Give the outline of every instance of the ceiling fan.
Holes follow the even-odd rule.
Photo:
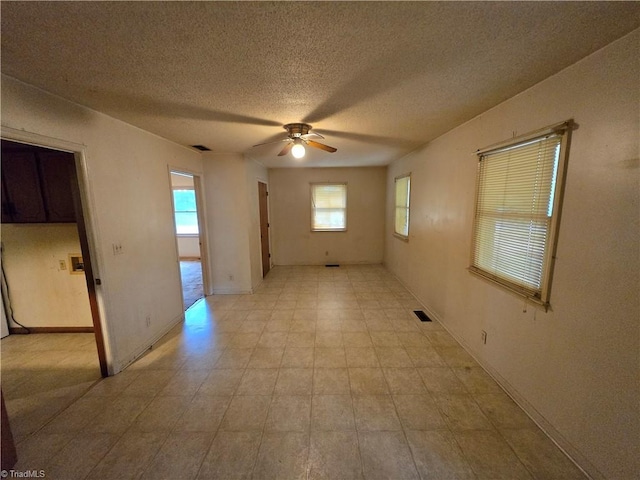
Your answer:
[[[299,159],[305,156],[305,145],[320,149],[330,153],[337,152],[336,148],[312,140],[308,137],[313,136],[325,139],[322,135],[310,131],[312,127],[308,124],[304,123],[290,123],[283,126],[287,133],[287,138],[274,142],[270,142],[254,145],[254,147],[267,144],[281,142],[288,142],[286,146],[281,150],[278,156],[283,156],[291,152],[294,157]]]

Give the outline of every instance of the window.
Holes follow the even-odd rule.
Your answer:
[[[176,233],[179,235],[198,235],[198,225],[195,192],[193,188],[186,188],[182,187],[173,189],[175,222],[176,226]]]
[[[400,176],[395,179],[395,224],[394,231],[396,235],[404,239],[408,239],[409,225],[410,184],[410,174]]]
[[[311,184],[312,231],[346,231],[346,216],[347,188],[347,184]]]
[[[472,258],[470,270],[538,303],[548,306],[553,254],[557,229],[569,130],[571,121],[562,124],[494,148],[479,152],[476,204],[472,243]]]

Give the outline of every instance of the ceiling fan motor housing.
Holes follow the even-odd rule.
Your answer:
[[[290,137],[299,137],[308,134],[309,130],[312,128],[311,125],[304,123],[292,123],[283,126],[288,132]]]

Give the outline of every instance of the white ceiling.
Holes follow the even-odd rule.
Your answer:
[[[83,2],[2,2],[1,7],[1,72],[184,145],[204,144],[216,152],[242,152],[270,167],[295,166],[349,166],[384,165],[557,72],[640,26],[640,2]],[[311,148],[303,161],[277,156],[283,143],[251,148],[255,144],[283,138],[282,124],[306,121],[326,137],[323,142],[339,149],[333,154]]]

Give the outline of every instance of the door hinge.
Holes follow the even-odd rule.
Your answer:
[[[271,254],[269,253],[268,252],[268,257],[271,258]]]

